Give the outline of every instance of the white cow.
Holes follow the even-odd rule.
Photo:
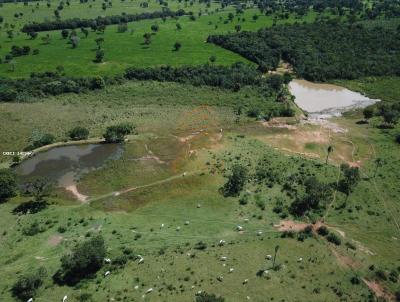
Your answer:
[[[68,298],[67,295],[63,297],[62,302],[66,302]]]

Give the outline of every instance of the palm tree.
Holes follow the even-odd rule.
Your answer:
[[[273,260],[273,268],[275,271],[275,265],[277,253],[279,249],[279,245],[276,245],[275,248],[275,252]]]
[[[331,152],[333,152],[333,148],[330,144],[327,149],[326,164],[328,163],[329,157]]]
[[[373,178],[375,178],[377,173],[378,169],[383,166],[384,162],[385,161],[381,158],[376,158],[375,161],[375,169],[374,173]]]

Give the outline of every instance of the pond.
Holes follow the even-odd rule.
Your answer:
[[[21,180],[24,181],[37,177],[44,177],[55,183],[57,187],[62,187],[71,192],[80,200],[83,201],[87,198],[76,190],[76,180],[83,174],[100,167],[108,160],[113,159],[117,159],[122,155],[123,149],[121,145],[115,144],[85,144],[83,145],[72,145],[57,147],[48,150],[37,154],[32,157],[25,160],[15,168],[16,174],[20,176]]]
[[[379,101],[375,99],[371,99],[361,94],[339,86],[330,84],[324,84],[314,83],[304,80],[296,80],[290,81],[289,86],[290,92],[294,95],[296,104],[303,110],[309,113],[309,118],[328,118],[334,116],[340,116],[343,112],[358,108],[363,108]]]

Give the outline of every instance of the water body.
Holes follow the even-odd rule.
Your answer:
[[[15,172],[23,180],[28,180],[37,177],[44,177],[54,182],[56,186],[65,188],[73,193],[76,197],[82,201],[87,198],[76,190],[76,180],[83,174],[100,167],[108,160],[113,159],[117,159],[122,155],[123,149],[121,145],[115,144],[86,144],[84,145],[72,145],[53,148],[37,154],[32,157],[25,160],[15,168]]]
[[[289,83],[290,92],[295,96],[295,102],[300,108],[309,113],[309,118],[327,118],[335,116],[340,116],[343,112],[358,108],[363,108],[380,101],[375,99],[371,99],[361,94],[336,85],[314,83],[304,80],[294,80]]]

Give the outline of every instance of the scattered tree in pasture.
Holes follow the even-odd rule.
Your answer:
[[[159,30],[159,26],[157,24],[153,24],[152,26],[151,24],[151,30],[154,32],[158,32]]]
[[[120,33],[124,33],[128,30],[128,26],[127,23],[120,23],[117,28],[117,32]]]
[[[29,32],[28,35],[32,40],[36,39],[38,35],[38,33],[36,32]]]
[[[223,192],[224,196],[238,196],[244,187],[248,177],[248,173],[247,169],[243,166],[238,164],[236,164],[232,167],[231,172],[230,176],[229,174],[228,180],[226,183],[223,187]]]
[[[151,43],[151,36],[153,36],[149,33],[145,33],[143,36],[144,40],[144,44],[146,45],[150,45]]]
[[[369,106],[369,107],[364,108],[363,111],[363,115],[365,120],[367,121],[372,118],[374,114],[374,110],[373,108]]]
[[[80,126],[76,126],[78,127],[75,127],[68,132],[68,136],[73,140],[84,140],[88,138],[89,134],[89,130],[86,128]]]
[[[63,39],[64,39],[68,38],[69,34],[69,31],[67,29],[63,29],[61,32],[61,35]]]
[[[53,184],[47,179],[42,177],[38,177],[23,185],[25,186],[24,187],[24,193],[26,194],[34,197],[34,201],[44,201],[46,197],[48,197],[51,193],[53,188]]]
[[[107,127],[106,131],[103,135],[104,138],[107,143],[119,143],[124,141],[126,135],[133,133],[135,128],[134,126],[128,123],[120,123],[122,124]]]
[[[380,158],[376,158],[374,161],[375,165],[375,169],[374,171],[373,178],[375,178],[377,174],[379,168],[383,166],[384,164],[384,159]]]
[[[177,30],[181,30],[182,28],[181,24],[180,23],[176,23],[176,28]]]
[[[1,169],[0,172],[0,203],[7,201],[9,198],[14,197],[17,193],[18,188],[17,185],[17,180],[15,174],[9,169]]]
[[[329,145],[327,149],[327,153],[326,160],[325,164],[328,164],[329,157],[330,155],[333,151],[333,146]]]
[[[235,30],[236,32],[240,32],[241,30],[241,26],[242,25],[239,24],[235,25]]]
[[[47,275],[46,269],[42,267],[35,272],[19,276],[17,280],[11,288],[11,292],[13,297],[14,297],[20,301],[26,301],[31,298],[35,296],[37,290],[43,285],[44,279]]]
[[[276,268],[276,260],[277,254],[279,250],[280,246],[278,245],[276,245],[274,250],[273,265],[272,267],[274,271]]]
[[[209,61],[212,63],[215,63],[216,61],[216,56],[213,55],[209,57]]]
[[[180,42],[178,42],[178,41],[174,43],[174,51],[179,51],[182,46]]]
[[[103,62],[104,57],[105,53],[103,49],[98,49],[97,48],[95,57],[94,61],[95,63],[99,63]]]
[[[205,292],[202,292],[196,295],[196,302],[225,302],[225,300],[223,297],[219,297],[214,294],[209,294]]]
[[[79,244],[73,249],[71,253],[64,255],[61,259],[61,267],[53,277],[54,281],[59,284],[75,285],[83,279],[94,275],[103,265],[106,254],[106,249],[104,240],[101,235],[99,235]]]
[[[342,175],[342,179],[340,179],[338,186],[338,190],[347,195],[345,196],[348,197],[353,191],[360,179],[360,175],[359,170],[357,167],[351,167],[347,164],[342,164],[340,167]]]

